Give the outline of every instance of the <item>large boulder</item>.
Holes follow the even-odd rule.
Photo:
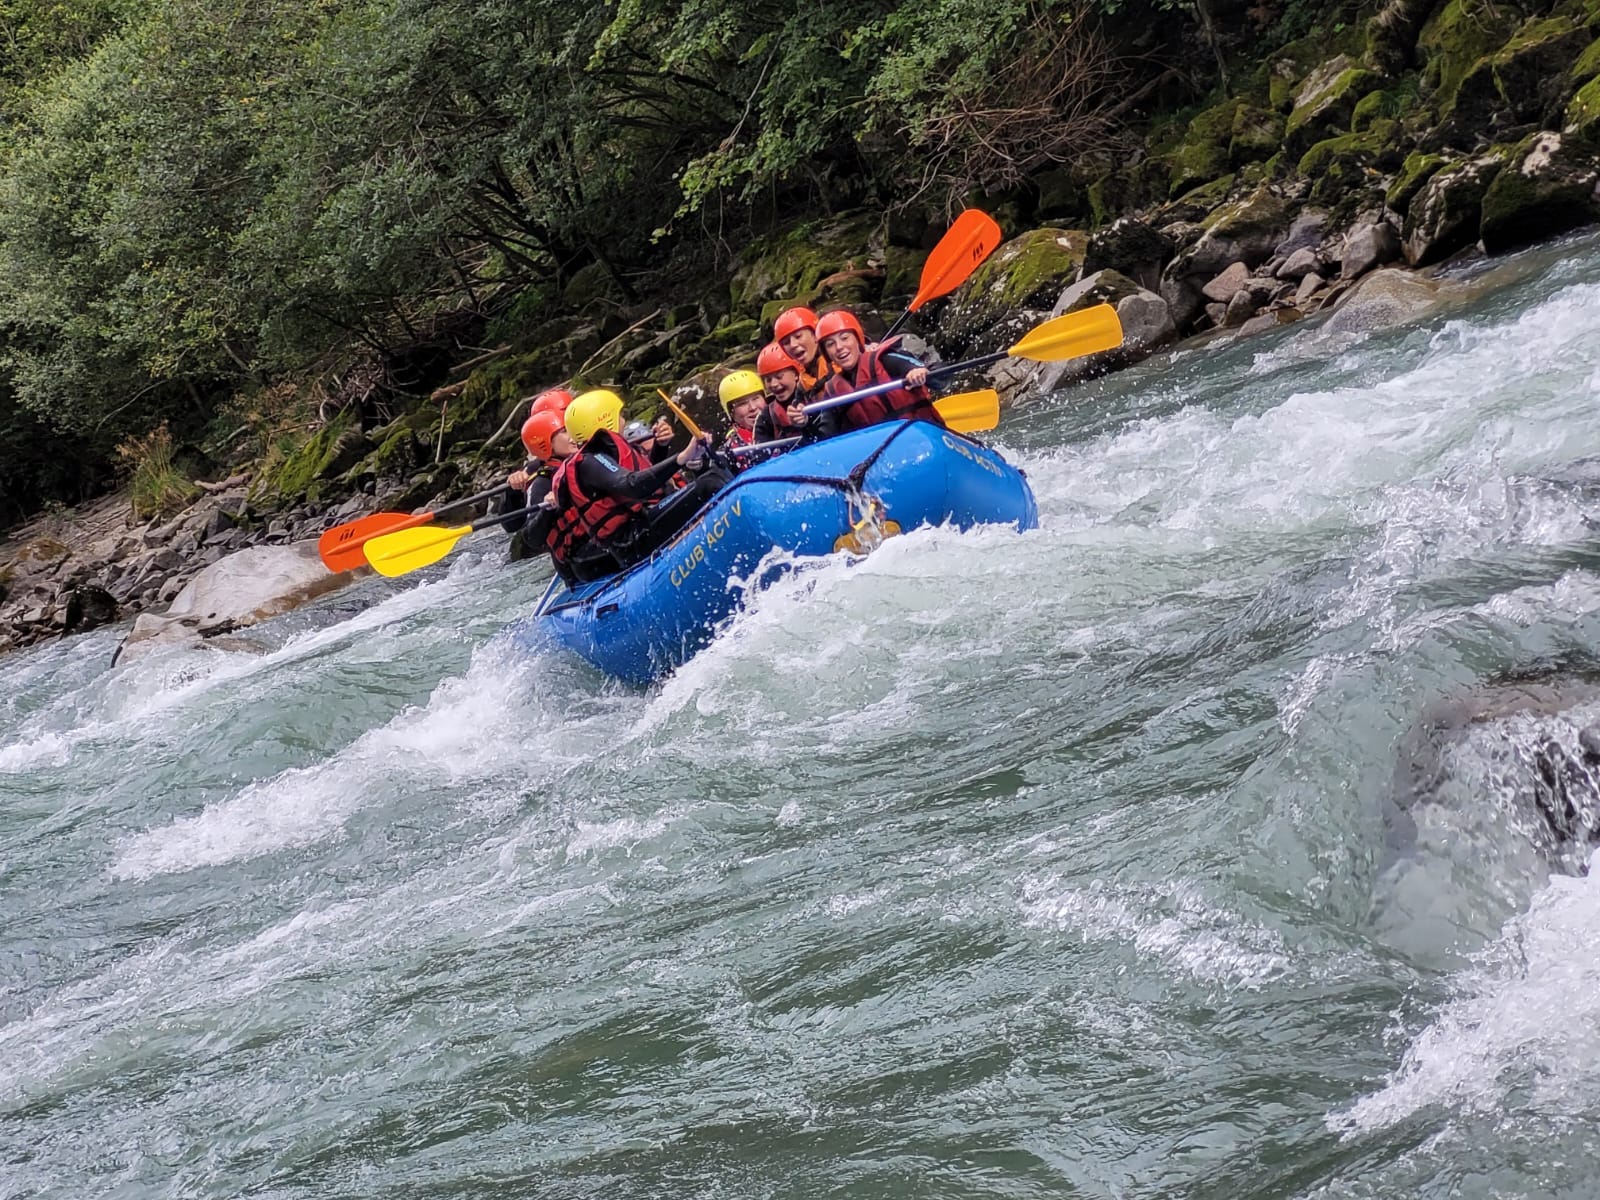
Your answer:
[[[1064,285],[1077,277],[1085,256],[1089,236],[1081,232],[1042,228],[1029,231],[1002,244],[953,295],[939,320],[939,337],[942,347],[961,353],[985,345],[985,335],[998,328],[1005,319],[1019,309],[1041,309],[1049,305]]]
[[[1206,221],[1203,234],[1168,265],[1161,278],[1160,293],[1180,330],[1189,326],[1203,310],[1205,299],[1201,290],[1212,278],[1237,261],[1252,269],[1267,261],[1286,240],[1293,218],[1293,206],[1269,184],[1262,184],[1249,194],[1216,210]]]
[[[1300,159],[1297,169],[1300,175],[1312,181],[1311,196],[1313,200],[1334,205],[1347,194],[1363,188],[1377,174],[1398,169],[1403,161],[1396,143],[1396,123],[1385,118],[1363,132],[1340,135],[1314,143]]]
[[[1085,277],[1104,269],[1112,269],[1153,290],[1158,287],[1162,268],[1174,256],[1176,249],[1173,239],[1136,218],[1124,217],[1090,235],[1086,247],[1081,271]]]
[[[1168,196],[1176,198],[1198,186],[1212,182],[1227,175],[1231,171],[1230,151],[1234,122],[1241,103],[1238,99],[1231,99],[1194,115],[1184,128],[1179,144],[1166,155],[1170,171]]]
[[[741,254],[729,286],[730,313],[737,318],[755,318],[769,302],[779,300],[808,304],[818,300],[823,280],[842,271],[864,269],[883,262],[885,229],[881,214],[852,213],[805,223],[750,242]]]
[[[1400,256],[1401,246],[1399,234],[1389,222],[1381,221],[1361,223],[1346,235],[1340,258],[1340,279],[1355,279],[1376,267],[1392,262]]]
[[[1494,152],[1440,168],[1411,202],[1403,229],[1405,258],[1413,267],[1437,262],[1476,242],[1481,218],[1481,203],[1491,184],[1504,166],[1504,153]]]
[[[1423,65],[1423,80],[1442,108],[1453,106],[1463,79],[1484,59],[1506,43],[1516,29],[1519,15],[1510,6],[1485,3],[1481,0],[1447,0],[1424,25],[1418,38],[1416,52]]]
[[[308,540],[285,545],[263,545],[240,550],[203,569],[177,594],[165,614],[140,614],[114,660],[121,663],[160,646],[200,644],[204,640],[289,611],[318,596],[345,586],[370,570],[331,574],[320,560],[316,541]]]
[[[1340,55],[1318,67],[1305,79],[1296,95],[1294,107],[1287,120],[1284,133],[1284,148],[1291,155],[1300,156],[1316,142],[1348,131],[1356,104],[1367,94],[1381,87],[1383,80],[1377,73],[1360,67],[1345,55]]]
[[[1060,363],[1044,364],[1031,381],[1033,389],[1049,391],[1067,382],[1124,366],[1141,359],[1177,337],[1177,327],[1163,298],[1117,271],[1101,270],[1064,289],[1050,315],[1055,316],[1105,303],[1114,304],[1123,329],[1124,341],[1119,349]]]
[[[1324,328],[1332,332],[1361,333],[1404,324],[1421,318],[1434,309],[1440,299],[1440,285],[1435,281],[1400,268],[1386,268],[1371,272],[1353,285],[1340,299],[1336,310]]]
[[[1600,159],[1592,148],[1571,141],[1558,132],[1542,131],[1527,138],[1512,151],[1504,168],[1494,178],[1481,202],[1480,236],[1486,252],[1496,253],[1526,245],[1600,218],[1600,208],[1596,201],[1596,185],[1600,178]]]

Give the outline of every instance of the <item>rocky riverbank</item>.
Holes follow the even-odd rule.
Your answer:
[[[1047,317],[1105,301],[1115,304],[1128,336],[1123,349],[1063,365],[1007,360],[989,373],[1007,403],[1129,364],[1184,339],[1250,337],[1326,311],[1352,331],[1419,318],[1450,298],[1450,265],[1464,256],[1501,253],[1600,219],[1600,4],[1574,2],[1536,11],[1450,0],[1410,27],[1389,11],[1370,23],[1286,46],[1213,105],[1151,117],[1140,148],[1084,183],[1082,170],[990,204],[1011,236],[958,290],[924,309],[910,325],[944,360],[987,354]],[[381,508],[407,510],[493,485],[518,459],[514,428],[530,393],[556,382],[623,389],[638,415],[652,415],[664,387],[706,427],[720,425],[713,385],[723,371],[750,362],[778,312],[792,304],[853,307],[872,331],[907,302],[942,224],[858,212],[793,225],[750,243],[728,278],[679,284],[675,293],[629,302],[600,271],[581,273],[561,294],[509,311],[491,331],[505,346],[463,363],[428,399],[345,406],[262,458],[223,457],[232,476],[168,519],[136,521],[124,497],[29,522],[0,543],[0,650],[166,607],[197,572],[247,547],[304,541],[338,522]]]

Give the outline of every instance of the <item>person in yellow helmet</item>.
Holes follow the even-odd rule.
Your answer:
[[[752,445],[754,441],[754,428],[765,402],[765,388],[760,376],[750,369],[734,370],[720,381],[718,389],[720,403],[732,426],[720,449],[726,451]]]
[[[679,467],[696,472],[707,465],[710,437],[695,438],[683,451],[654,465],[622,436],[622,400],[616,393],[598,388],[578,396],[566,412],[565,427],[579,448],[556,470],[548,502],[556,514],[547,542],[555,562],[579,580],[597,579],[646,558],[682,528],[728,479],[723,471],[707,468],[687,485],[661,500],[665,487]]]

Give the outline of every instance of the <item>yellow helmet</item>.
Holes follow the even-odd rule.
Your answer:
[[[614,392],[603,389],[594,389],[578,395],[568,407],[565,414],[565,426],[568,433],[580,447],[598,431],[604,429],[615,432],[621,430],[622,399]]]
[[[735,370],[721,380],[718,391],[721,404],[726,415],[733,404],[752,395],[763,395],[765,391],[764,385],[760,377],[753,370]]]

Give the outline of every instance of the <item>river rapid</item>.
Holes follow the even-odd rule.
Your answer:
[[[815,564],[780,583],[674,677],[644,692],[609,683],[575,660],[520,654],[501,633],[543,590],[546,566],[502,566],[499,545],[475,542],[426,574],[366,582],[252,631],[264,653],[178,651],[109,669],[120,631],[106,630],[5,658],[0,671],[0,1197],[1574,1197],[1600,1194],[1600,885],[1582,844],[1539,847],[1524,804],[1540,739],[1574,746],[1600,692],[1470,724],[1419,803],[1403,805],[1400,766],[1428,713],[1507,677],[1561,678],[1599,661],[1600,239],[1530,251],[1480,278],[1469,298],[1414,326],[1361,336],[1310,322],[1239,344],[1187,350],[1008,411],[995,441],[1028,471],[1041,505],[1037,532],[924,530],[891,540],[862,564]]]

